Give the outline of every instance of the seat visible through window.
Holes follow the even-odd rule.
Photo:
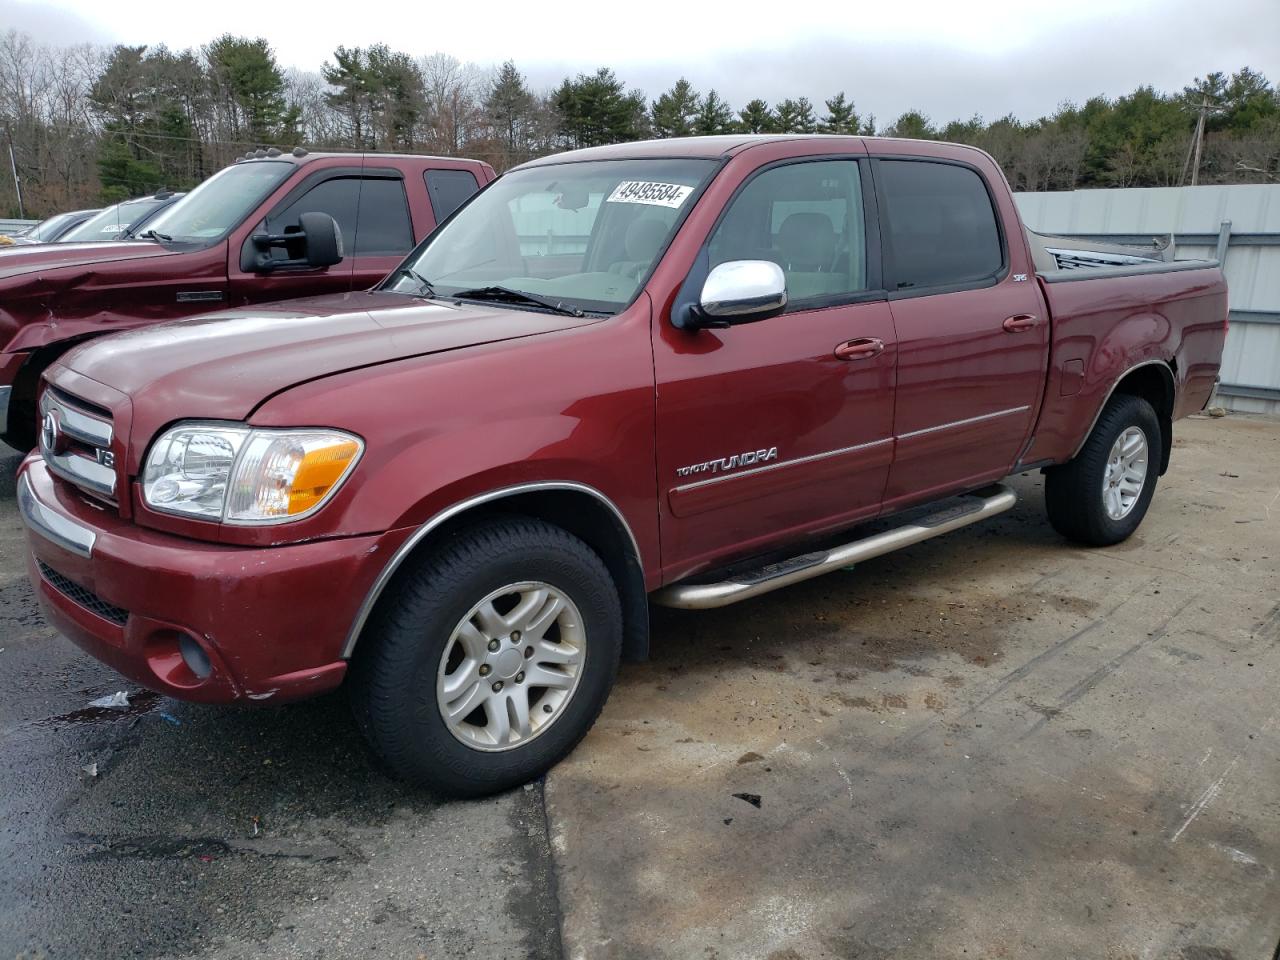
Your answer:
[[[639,279],[654,261],[667,235],[668,225],[655,217],[643,217],[630,223],[625,231],[624,248],[627,259],[615,262],[608,267],[609,272],[622,275],[632,279]]]
[[[710,241],[711,266],[734,260],[763,259],[778,263],[783,268],[791,310],[803,308],[805,302],[857,292],[866,289],[866,259],[861,187],[857,162],[849,160],[792,163],[767,170],[752,179],[735,199]]]

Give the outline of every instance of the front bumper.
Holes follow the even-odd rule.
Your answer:
[[[340,657],[348,628],[376,576],[405,535],[397,532],[263,548],[211,544],[151,531],[118,518],[56,481],[38,456],[25,461],[18,476],[18,503],[27,530],[29,576],[51,624],[87,652],[144,686],[181,699],[204,702],[296,699],[334,688],[341,683],[348,664]],[[192,642],[208,660],[190,656]]]

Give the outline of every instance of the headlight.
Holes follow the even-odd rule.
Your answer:
[[[183,424],[166,432],[153,443],[143,470],[143,496],[149,506],[162,512],[236,524],[269,523],[297,519],[315,510],[336,490],[361,455],[364,443],[353,435],[333,430],[301,429],[262,429],[220,424]]]

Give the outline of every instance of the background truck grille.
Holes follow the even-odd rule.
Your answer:
[[[88,493],[115,503],[117,477],[112,446],[114,431],[110,412],[49,385],[41,396],[40,452],[51,471]]]
[[[100,617],[123,627],[128,619],[128,611],[107,602],[92,592],[54,570],[42,561],[38,561],[40,573],[56,590],[80,606]]]

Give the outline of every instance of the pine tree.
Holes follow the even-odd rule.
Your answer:
[[[738,125],[743,132],[754,134],[769,133],[777,132],[777,119],[769,107],[766,101],[757,98],[752,100],[740,111]]]
[[[861,130],[861,122],[853,103],[846,101],[845,93],[841,91],[832,98],[825,101],[827,115],[820,124],[820,128],[823,132],[835,134],[858,134]]]
[[[701,97],[692,87],[688,80],[682,77],[675,84],[672,89],[660,95],[654,102],[650,111],[653,135],[660,138],[689,136],[693,134],[696,122],[702,106]]]
[[[938,134],[927,116],[915,110],[911,110],[900,116],[886,131],[886,135],[903,138],[920,139],[937,139]]]
[[[783,133],[813,133],[817,128],[817,123],[811,103],[807,98],[802,97],[796,100],[788,99],[779,102],[777,110],[777,131]]]
[[[284,76],[266,39],[250,39],[224,34],[208,45],[204,51],[211,80],[219,93],[230,100],[243,125],[236,133],[251,142],[261,144],[283,143],[294,139],[298,118],[297,111],[290,108],[286,102]]]
[[[647,127],[646,101],[642,92],[625,92],[625,86],[609,68],[601,67],[592,75],[580,74],[574,79],[566,78],[553,94],[552,99],[560,118],[559,129],[567,144],[575,148],[622,142],[638,139]]]
[[[502,144],[503,158],[503,169],[526,158],[529,154],[530,129],[536,104],[523,76],[517,69],[512,60],[504,62],[493,82],[484,104],[485,115],[495,134]]]
[[[735,127],[733,112],[727,102],[722,99],[713,88],[705,96],[694,122],[694,130],[699,135],[715,135],[732,133]]]
[[[384,44],[376,44],[367,49],[365,71],[372,138],[376,149],[397,150],[412,150],[418,147],[424,133],[425,122],[428,111],[423,76],[417,65],[408,54],[391,50]]]
[[[366,54],[360,47],[348,48],[339,44],[334,53],[334,64],[325,63],[322,68],[323,79],[332,89],[324,94],[325,103],[342,116],[346,127],[349,143],[357,149],[370,148],[368,129],[370,122],[370,93],[371,85]]]

